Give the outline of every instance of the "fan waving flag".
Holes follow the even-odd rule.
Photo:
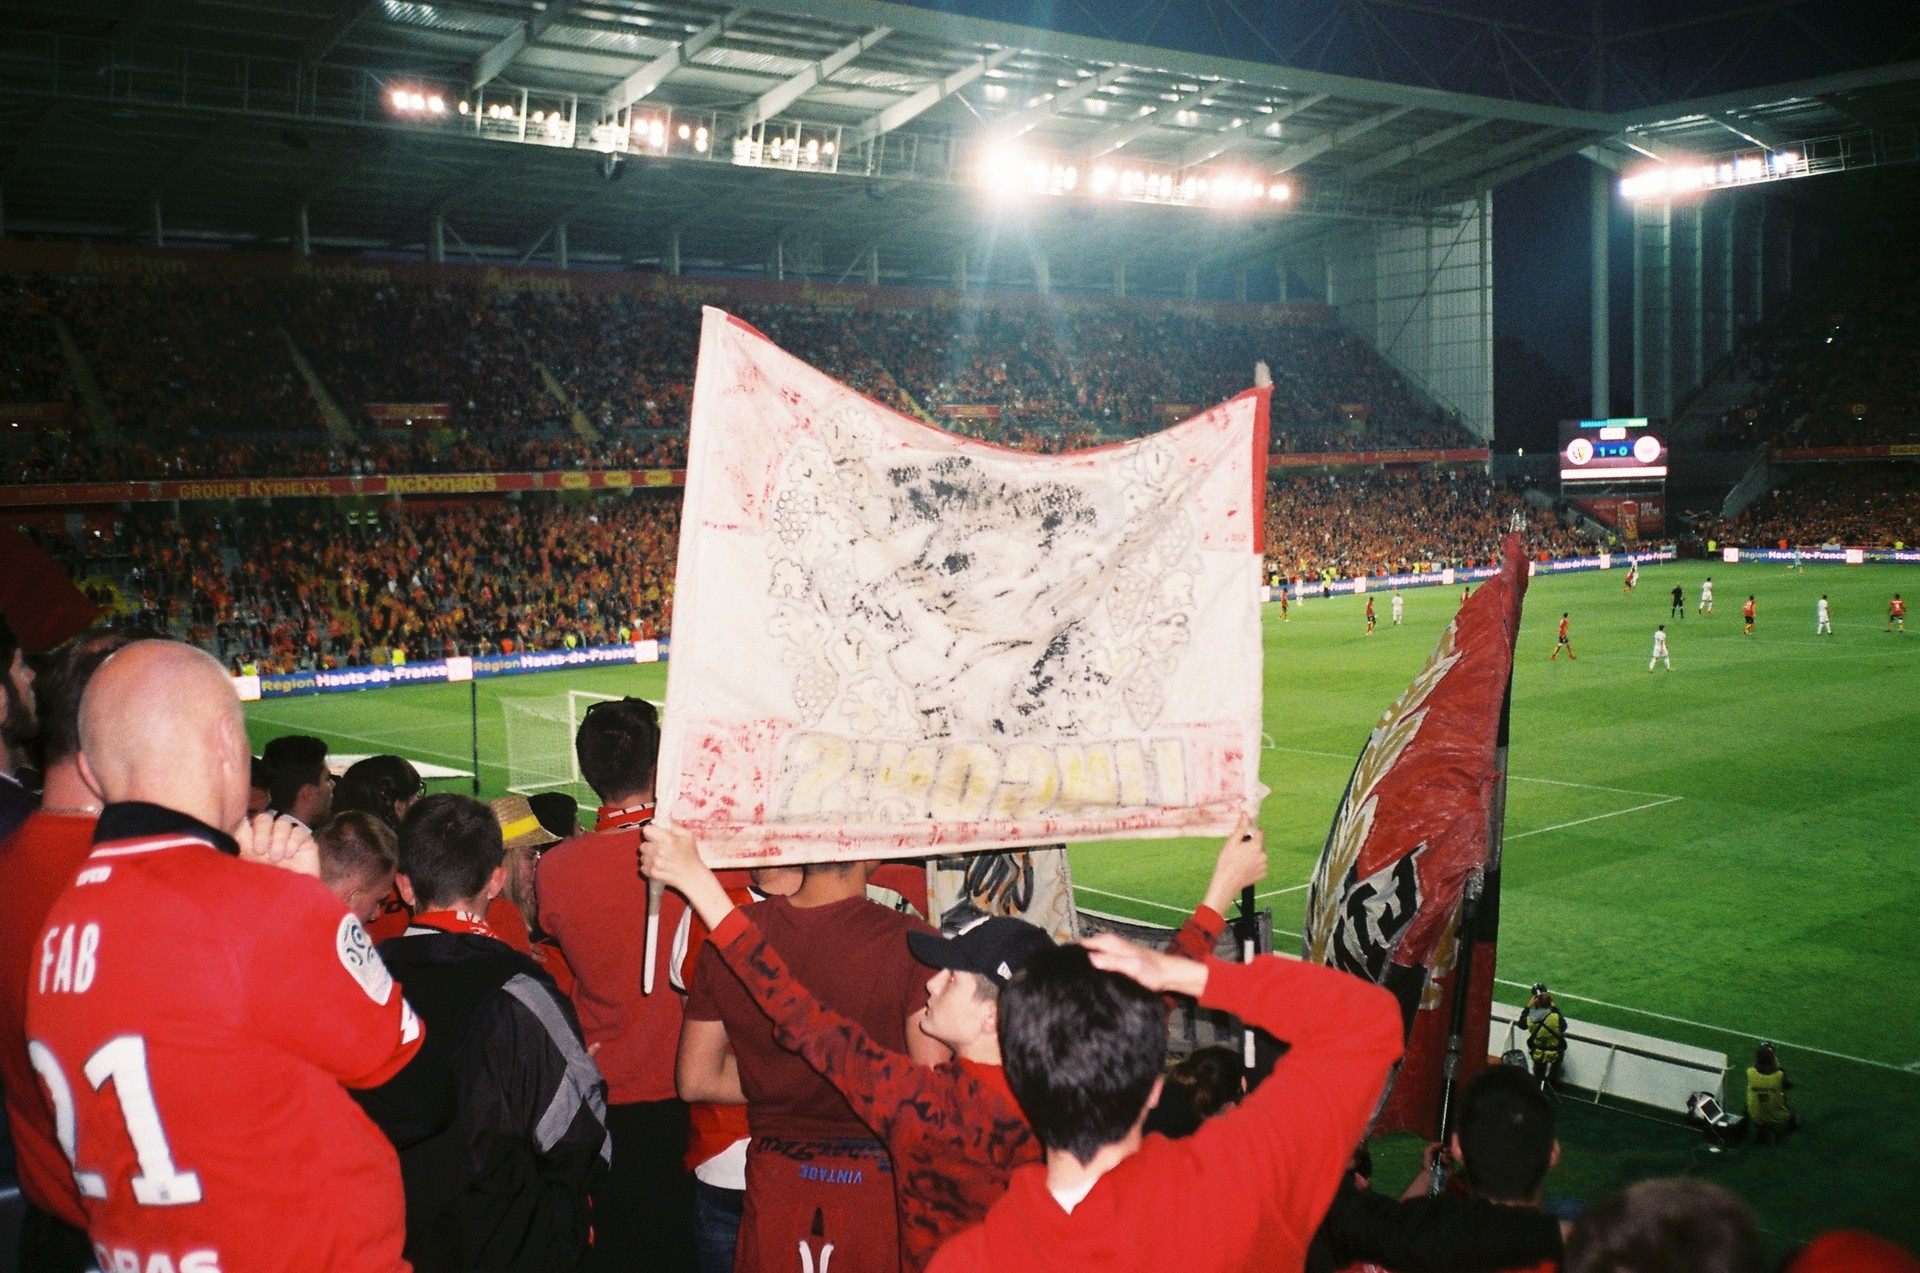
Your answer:
[[[1260,798],[1261,636],[1258,609],[1268,389],[1254,389],[1150,438],[1061,456],[1022,454],[946,433],[884,408],[780,350],[745,324],[711,307],[705,312],[692,412],[660,772],[661,818],[696,831],[712,865],[755,865],[941,854],[1103,837],[1223,834]]]
[[[1376,1123],[1375,1133],[1412,1129],[1433,1137],[1444,1080],[1441,1063],[1449,1034],[1457,954],[1464,943],[1474,947],[1462,1045],[1461,1084],[1485,1061],[1490,1006],[1504,794],[1507,699],[1527,574],[1520,538],[1511,534],[1504,545],[1502,570],[1463,604],[1420,673],[1374,728],[1356,764],[1309,888],[1302,942],[1306,959],[1351,971],[1396,993],[1408,1030],[1408,1053]],[[1463,901],[1477,891],[1473,930],[1462,933]]]

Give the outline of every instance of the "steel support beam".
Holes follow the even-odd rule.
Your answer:
[[[722,36],[749,12],[745,8],[733,9],[686,38],[630,75],[607,94],[602,103],[601,118],[610,117],[650,94],[676,70],[685,65]]]
[[[1266,129],[1327,100],[1327,94],[1310,94],[1299,98],[1270,113],[1252,115],[1233,125],[1202,137],[1188,146],[1173,163],[1175,167],[1184,168],[1212,159],[1252,139],[1257,129]]]
[[[1348,184],[1367,179],[1457,139],[1485,125],[1489,121],[1470,119],[1434,132],[1383,152],[1340,173],[1340,180]]]
[[[829,78],[891,33],[891,27],[880,26],[872,29],[769,90],[749,104],[740,121],[741,128],[750,128],[778,115],[812,89]]]
[[[378,13],[382,7],[382,0],[347,0],[345,7],[306,42],[301,51],[301,62],[308,66],[317,65],[362,21]]]
[[[663,268],[668,275],[677,276],[682,272],[681,249],[681,232],[679,226],[669,227],[666,253]]]
[[[988,145],[1015,139],[1117,80],[1121,75],[1134,68],[1121,64],[1115,64],[1096,74],[1082,79],[1039,103],[993,120],[984,132],[981,140]]]
[[[1334,148],[1345,145],[1361,136],[1411,113],[1415,108],[1411,106],[1398,106],[1362,119],[1286,149],[1272,162],[1261,166],[1273,175],[1284,174]]]
[[[1590,249],[1590,418],[1602,419],[1611,417],[1610,284],[1610,222],[1612,203],[1612,177],[1609,168],[1594,163],[1589,172]]]
[[[1130,121],[1117,124],[1095,135],[1088,143],[1084,153],[1090,160],[1124,147],[1132,141],[1157,129],[1168,116],[1201,103],[1212,93],[1221,88],[1217,82],[1205,85],[1173,102],[1158,105],[1148,113]]]
[[[545,32],[575,9],[581,0],[549,0],[546,7],[504,37],[475,60],[471,76],[472,86],[476,89],[485,85],[507,68],[524,48],[538,41]]]
[[[303,202],[298,208],[295,217],[292,238],[293,254],[304,259],[311,255],[309,206]]]
[[[854,149],[895,130],[990,71],[1006,63],[1020,52],[1016,47],[1007,47],[994,52],[915,92],[847,130],[843,140],[843,149]]]

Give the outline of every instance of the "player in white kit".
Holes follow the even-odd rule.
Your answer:
[[[1830,620],[1829,604],[1827,595],[1823,594],[1816,604],[1816,634],[1834,635]]]
[[[1704,615],[1710,615],[1713,611],[1713,598],[1712,581],[1709,576],[1702,582],[1700,595],[1699,612]]]
[[[1403,596],[1395,589],[1391,599],[1391,616],[1393,625],[1398,626],[1402,623],[1404,604]]]
[[[1650,673],[1654,670],[1656,664],[1664,659],[1668,671],[1672,671],[1672,667],[1668,647],[1667,637],[1664,625],[1659,625],[1654,636],[1653,647],[1648,669]]]

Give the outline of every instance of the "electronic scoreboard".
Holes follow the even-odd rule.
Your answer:
[[[1662,438],[1650,429],[1646,418],[1569,421],[1560,422],[1560,475],[1562,482],[1608,482],[1665,479],[1668,475],[1668,449]]]

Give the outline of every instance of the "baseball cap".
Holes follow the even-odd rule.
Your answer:
[[[1051,937],[1042,929],[1021,919],[990,917],[976,921],[952,937],[916,931],[907,933],[908,946],[915,959],[929,967],[975,973],[986,977],[999,987],[1004,987],[1035,953],[1055,945]]]

